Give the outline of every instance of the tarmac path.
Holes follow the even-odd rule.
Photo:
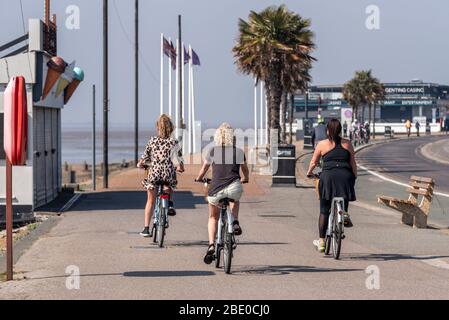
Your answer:
[[[241,204],[241,221],[244,233],[240,239],[233,263],[233,275],[227,275],[221,270],[204,264],[202,258],[207,246],[207,209],[200,185],[191,183],[198,168],[193,168],[180,178],[180,188],[175,199],[179,214],[171,220],[165,248],[159,249],[148,239],[141,238],[138,234],[142,227],[145,194],[139,186],[140,172],[131,169],[111,180],[111,190],[84,194],[76,205],[60,219],[59,223],[43,236],[20,258],[15,267],[19,280],[0,284],[0,299],[236,299],[449,299],[449,255],[447,251],[449,236],[446,229],[415,230],[400,224],[399,215],[389,210],[372,210],[366,206],[354,204],[350,209],[356,227],[347,230],[340,261],[318,254],[311,244],[317,236],[318,202],[314,190],[306,186],[295,188],[270,188],[270,181],[265,177],[253,176]],[[73,279],[79,280],[79,290],[73,288]]]

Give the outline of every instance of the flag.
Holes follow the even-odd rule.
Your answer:
[[[177,69],[176,68],[177,62],[177,53],[175,47],[171,41],[170,42],[170,56],[173,70]]]
[[[184,64],[187,64],[189,62],[190,58],[190,57],[185,47],[184,48]]]
[[[172,68],[175,69],[176,69],[176,61],[177,55],[176,50],[172,42],[171,41],[169,42],[164,36],[163,43],[163,49],[164,53],[167,57],[171,58]]]
[[[163,40],[163,51],[166,56],[170,57],[171,55],[171,45],[169,41],[164,37]]]
[[[194,65],[201,66],[201,63],[199,57],[196,52],[192,49],[192,64]]]

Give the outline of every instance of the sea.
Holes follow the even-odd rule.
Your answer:
[[[93,129],[83,125],[75,126],[66,126],[62,125],[62,163],[66,162],[70,164],[82,164],[85,162],[92,165],[93,149]],[[134,158],[134,128],[122,126],[109,126],[109,140],[108,144],[109,152],[109,163],[121,163],[123,160],[128,161]],[[102,127],[96,128],[96,164],[103,162],[103,138]],[[149,138],[156,133],[152,130],[143,128],[139,130],[139,154],[143,153],[146,144]]]
[[[62,124],[62,162],[70,164],[92,164],[93,150],[92,128],[84,125],[71,125],[69,126]],[[109,163],[120,163],[123,161],[129,161],[134,159],[134,126],[110,125],[109,130],[108,155],[109,159]],[[139,157],[143,152],[150,137],[155,135],[157,131],[141,127],[139,130]],[[96,163],[99,164],[103,161],[103,138],[102,127],[96,127]],[[207,146],[211,141],[202,141],[202,147]]]

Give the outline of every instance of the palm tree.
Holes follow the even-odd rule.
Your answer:
[[[353,107],[353,118],[359,119],[359,110],[362,106],[362,114],[364,119],[365,113],[365,107],[368,106],[369,118],[369,123],[372,124],[372,118],[375,122],[376,106],[379,101],[384,98],[384,87],[377,78],[373,77],[371,69],[366,71],[357,71],[354,76],[354,78],[349,81],[344,85],[343,92],[344,99]],[[374,105],[374,117],[372,117],[372,111]],[[375,134],[375,128],[372,133]]]
[[[359,119],[359,110],[366,102],[366,95],[364,91],[365,87],[364,86],[364,71],[357,71],[354,77],[344,85],[343,90],[343,97],[353,109],[353,119]]]
[[[310,67],[314,59],[310,54],[314,48],[313,35],[309,28],[311,24],[310,19],[304,19],[299,15],[288,10],[285,5],[269,7],[259,13],[251,10],[248,20],[239,19],[239,35],[233,51],[239,71],[245,74],[251,74],[259,81],[265,81],[269,113],[269,130],[277,130],[276,142],[279,142],[280,120],[280,106],[287,82],[298,78],[300,74],[292,74],[297,70],[308,70],[306,66]],[[291,87],[286,89],[288,93],[298,86],[293,80]]]
[[[285,60],[284,63],[285,67],[281,77],[282,84],[284,92],[283,108],[283,112],[281,112],[281,116],[284,119],[283,124],[281,141],[284,143],[286,142],[286,131],[285,129],[288,100],[289,95],[291,96],[298,92],[306,92],[308,84],[312,81],[311,76],[309,72],[311,68],[311,62],[316,60],[313,57],[312,60],[291,61]],[[294,100],[291,100],[290,110],[288,111],[289,115],[289,124],[291,130],[293,119],[292,117]],[[291,142],[291,136],[290,138],[290,144]]]
[[[369,108],[369,124],[373,123],[373,137],[375,140],[375,129],[376,113],[376,109],[379,101],[385,99],[385,89],[382,83],[376,78],[371,76],[371,71],[370,76],[367,88],[367,100]],[[370,114],[373,108],[373,115]]]

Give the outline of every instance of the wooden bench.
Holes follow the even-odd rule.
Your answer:
[[[433,179],[421,177],[412,176],[410,180],[409,186],[406,191],[410,194],[408,200],[403,200],[386,196],[378,196],[378,202],[384,204],[389,207],[402,212],[402,223],[417,228],[427,228],[427,220],[430,212],[430,208],[433,196],[435,183]],[[421,201],[419,203],[419,197],[422,197]]]

